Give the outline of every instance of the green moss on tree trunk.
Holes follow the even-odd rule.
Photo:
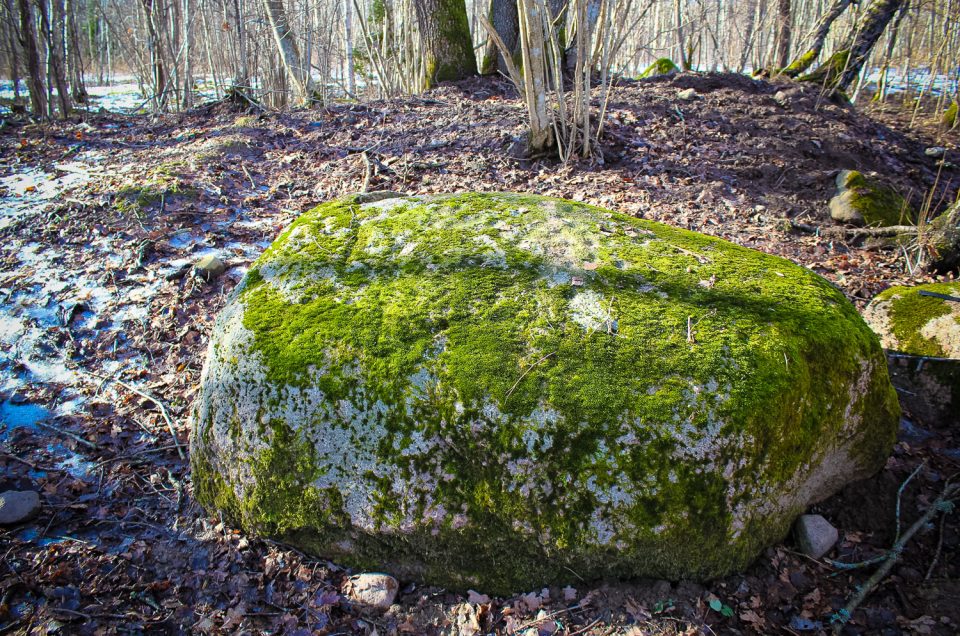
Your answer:
[[[467,15],[465,0],[415,0],[414,4],[419,28],[424,59],[426,88],[432,87],[438,82],[459,80],[477,74],[477,67]]]

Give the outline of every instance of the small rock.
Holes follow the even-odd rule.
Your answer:
[[[773,95],[773,99],[780,107],[787,108],[789,105],[789,99],[787,95],[784,91],[778,91]]]
[[[397,198],[405,195],[397,192],[386,190],[381,190],[379,191],[375,191],[356,194],[356,202],[360,204],[373,203],[393,198]]]
[[[195,263],[193,269],[196,276],[205,280],[210,281],[218,277],[226,271],[226,265],[219,257],[212,255],[207,255]]]
[[[399,588],[398,581],[390,575],[379,573],[362,573],[349,578],[345,590],[348,598],[357,603],[373,609],[386,610],[392,605]]]
[[[803,553],[815,559],[821,558],[835,545],[839,537],[838,530],[821,515],[802,515],[796,523],[795,530],[798,543]]]
[[[468,590],[468,603],[475,604],[485,604],[489,603],[491,599],[488,595],[479,593],[471,589],[472,590]]]
[[[932,147],[925,148],[924,154],[929,157],[934,158],[942,158],[946,152],[946,147],[941,147],[936,146]]]
[[[29,519],[36,515],[40,508],[40,499],[38,493],[33,491],[7,491],[0,494],[0,525],[10,525],[20,523]]]
[[[684,101],[690,101],[696,98],[697,94],[695,89],[689,88],[679,92],[677,95],[677,98]]]

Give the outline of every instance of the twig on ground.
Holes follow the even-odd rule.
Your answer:
[[[177,435],[174,426],[173,420],[164,404],[157,398],[119,379],[84,370],[85,373],[93,377],[115,383],[124,388],[149,401],[157,406],[166,424],[180,458],[187,459]]]
[[[943,541],[944,537],[945,515],[940,518],[937,547],[933,558],[923,580],[930,580],[942,554]]]
[[[552,352],[542,357],[538,360],[532,365],[525,370],[505,395],[504,400],[505,401],[510,397],[519,384],[526,376],[530,371],[548,358],[554,355],[557,352]]]
[[[852,617],[854,611],[879,584],[898,561],[905,546],[914,535],[925,526],[940,512],[948,513],[954,509],[954,503],[952,497],[960,491],[960,484],[954,484],[948,483],[938,497],[922,516],[904,532],[894,544],[889,553],[888,557],[872,576],[859,588],[854,596],[850,598],[846,606],[833,616],[832,621],[834,625],[833,630],[834,634],[840,634],[844,626]]]
[[[828,236],[885,236],[914,235],[918,233],[917,227],[910,225],[902,225],[882,227],[866,227],[856,228],[834,227],[823,227],[803,223],[789,219],[782,219],[793,229],[812,234]]]
[[[47,428],[68,437],[94,450],[99,450],[98,444],[85,439],[77,434],[60,428],[43,420],[42,420],[37,422],[37,425]]]

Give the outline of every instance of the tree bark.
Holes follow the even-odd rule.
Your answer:
[[[467,16],[465,0],[414,0],[414,4],[421,41],[424,60],[426,89],[439,82],[459,80],[478,73]]]
[[[778,0],[778,33],[776,68],[783,68],[789,65],[792,33],[792,13],[791,0]]]
[[[851,0],[835,0],[830,9],[818,22],[815,29],[811,45],[803,54],[793,60],[789,65],[782,69],[781,73],[790,77],[796,77],[807,70],[814,63],[821,53],[830,30],[833,24],[843,13],[851,3]]]
[[[18,39],[16,35],[16,31],[15,20],[17,13],[13,0],[5,0],[4,4],[5,11],[10,21],[4,30],[10,52],[9,61],[10,76],[13,84],[14,104],[19,103],[20,99],[20,86],[19,88],[20,77],[18,47]]]
[[[854,28],[848,36],[848,41],[853,43],[848,48],[848,58],[845,67],[840,73],[836,87],[846,91],[860,73],[873,48],[879,40],[887,26],[904,4],[905,0],[875,0],[867,10],[862,23],[858,29]]]
[[[682,0],[675,0],[674,4],[675,22],[680,65],[683,71],[691,71],[691,63],[687,54],[683,19]]]
[[[518,0],[522,58],[523,64],[524,95],[529,117],[530,125],[527,141],[527,154],[532,157],[545,155],[554,144],[554,134],[547,105],[546,60],[546,43],[544,27],[544,18],[536,0]]]
[[[46,118],[48,114],[47,109],[46,91],[37,35],[34,23],[34,18],[30,0],[18,0],[20,24],[20,32],[19,36],[21,45],[25,52],[32,112],[36,117]]]
[[[520,39],[517,6],[516,0],[491,0],[488,12],[488,20],[515,59],[519,54]],[[492,38],[489,38],[484,50],[480,71],[484,75],[492,74],[498,71],[504,74],[508,74],[508,67]]]
[[[56,86],[58,110],[61,118],[68,118],[72,108],[69,89],[65,77],[63,50],[63,6],[60,0],[52,0],[50,17],[42,2],[40,8],[40,22],[42,34],[47,46],[47,56],[48,76]],[[51,24],[51,17],[55,21]]]
[[[306,104],[310,98],[311,83],[309,69],[304,63],[301,57],[294,34],[290,26],[282,0],[263,0],[264,5],[283,65],[289,80],[294,89],[295,101],[299,104]]]

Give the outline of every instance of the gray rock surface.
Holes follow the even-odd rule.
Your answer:
[[[399,589],[399,583],[395,578],[389,575],[380,573],[363,573],[348,578],[345,591],[348,597],[354,602],[371,609],[386,610],[392,605]]]
[[[215,279],[224,273],[227,268],[225,263],[219,258],[213,255],[208,255],[198,260],[194,267],[194,271],[197,276],[208,281]]]
[[[0,494],[0,525],[11,525],[26,521],[36,515],[40,508],[40,499],[38,493],[33,491],[7,491]]]
[[[697,94],[695,89],[689,88],[679,92],[677,95],[678,99],[685,101],[690,101],[696,98]]]
[[[819,559],[829,552],[836,543],[839,537],[838,530],[821,515],[812,515],[808,514],[800,517],[796,522],[795,531],[798,543],[803,553],[815,559]]]

